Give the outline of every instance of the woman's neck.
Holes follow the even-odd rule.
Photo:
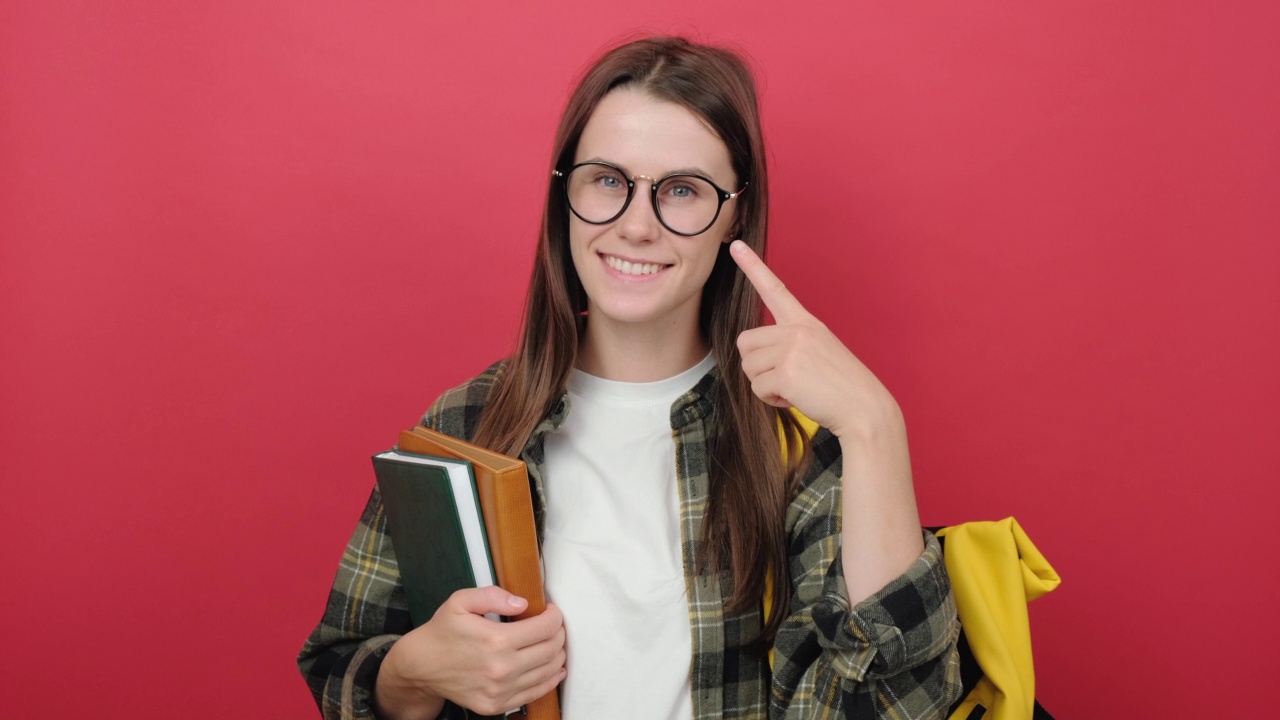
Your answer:
[[[676,327],[649,327],[622,326],[612,323],[590,323],[589,317],[579,344],[577,367],[586,373],[605,379],[627,382],[652,382],[672,377],[692,367],[705,358],[710,348],[695,324],[683,329]]]

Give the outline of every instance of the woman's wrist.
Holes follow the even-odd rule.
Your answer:
[[[402,663],[406,649],[403,638],[393,645],[381,664],[374,687],[373,704],[376,715],[384,720],[435,720],[443,710],[445,700],[420,683],[416,683],[404,674]]]
[[[882,446],[886,443],[904,443],[906,434],[905,421],[900,408],[895,399],[885,391],[884,396],[874,403],[849,404],[854,409],[844,417],[832,422],[828,428],[840,441],[842,446],[849,447],[861,446],[866,447]]]

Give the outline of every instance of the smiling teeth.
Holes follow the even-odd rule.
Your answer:
[[[647,275],[656,273],[663,268],[663,265],[647,263],[634,263],[611,256],[606,256],[606,262],[612,268],[628,275]]]

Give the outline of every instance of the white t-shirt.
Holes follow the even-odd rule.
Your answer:
[[[559,432],[547,435],[544,486],[546,498],[543,551],[547,597],[563,611],[566,626],[568,674],[562,689],[562,717],[566,720],[624,717],[637,719],[689,719],[692,715],[690,688],[691,634],[681,547],[679,501],[670,413],[674,401],[690,389],[715,365],[711,357],[673,378],[648,384],[604,380],[576,370],[569,384],[570,412]]]

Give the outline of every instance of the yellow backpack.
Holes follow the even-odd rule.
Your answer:
[[[1061,579],[1013,517],[994,522],[976,521],[933,530],[943,546],[943,556],[950,578],[962,629],[959,644],[962,682],[966,693],[951,710],[950,720],[1052,720],[1050,716],[1036,700],[1032,651],[1027,603],[1058,587]]]

